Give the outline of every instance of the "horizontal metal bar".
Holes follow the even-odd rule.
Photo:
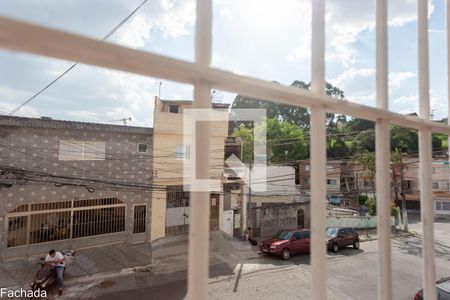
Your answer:
[[[180,60],[129,48],[106,42],[32,24],[0,16],[0,48],[30,53],[88,64],[138,74],[192,84],[199,80],[208,82],[215,88],[251,96],[295,106],[311,107],[317,105],[323,106],[327,110],[369,120],[386,119],[390,123],[417,129],[426,128],[438,133],[450,134],[450,126],[411,116],[403,115],[378,108],[335,99],[329,96],[316,94],[306,90],[244,76],[198,64]]]

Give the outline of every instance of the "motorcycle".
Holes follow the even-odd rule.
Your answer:
[[[38,290],[44,290],[48,291],[57,283],[56,272],[56,267],[45,263],[45,257],[41,257],[40,260],[41,267],[36,274],[34,281],[31,284],[31,288],[33,291]],[[75,251],[69,250],[60,251],[64,257],[65,263],[65,269],[73,262]]]

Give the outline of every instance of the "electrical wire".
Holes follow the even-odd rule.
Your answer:
[[[11,111],[8,115],[11,116],[13,115],[23,107],[29,103],[38,96],[54,84],[68,73],[77,66],[79,62],[76,62],[59,75],[52,81],[32,96],[17,107]],[[124,24],[148,1],[149,0],[145,0],[137,7],[125,18],[117,25],[105,36],[104,36],[102,40],[104,41],[106,40],[113,34]]]

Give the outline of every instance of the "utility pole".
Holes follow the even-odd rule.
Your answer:
[[[403,160],[400,166],[400,173],[401,171],[400,178],[401,193],[402,199],[402,217],[403,221],[404,231],[408,232],[408,221],[406,205],[405,183],[404,178],[404,169]]]
[[[158,90],[158,98],[161,99],[161,89],[162,83],[160,80]]]

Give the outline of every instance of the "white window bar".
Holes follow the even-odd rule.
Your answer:
[[[423,270],[424,299],[436,299],[435,274],[434,232],[433,228],[434,216],[434,210],[432,190],[432,151],[431,128],[424,127],[419,130],[419,150],[420,172],[420,192],[421,214],[423,238],[422,243]],[[430,120],[429,74],[428,27],[428,0],[418,0],[418,57],[419,79],[419,117],[424,120]]]
[[[188,286],[187,299],[194,300],[208,300],[209,243],[209,225],[210,197],[208,192],[191,192],[191,217],[189,229],[188,277]],[[200,67],[209,68],[211,60],[212,34],[212,0],[198,0],[196,14],[195,55],[196,64]],[[209,126],[208,122],[202,122],[191,130],[196,130],[196,138],[195,143],[196,153],[192,154],[196,156],[193,176],[197,176],[197,178],[192,178],[193,182],[197,179],[207,179],[209,174],[209,160],[210,156],[209,149]],[[211,108],[210,83],[207,81],[196,79],[194,85],[194,100],[193,107],[196,109],[207,108]]]
[[[209,105],[209,91],[211,87],[267,100],[276,99],[279,103],[312,108],[312,130],[318,132],[313,141],[312,150],[321,147],[320,151],[325,151],[324,139],[319,136],[324,133],[321,127],[324,123],[324,107],[329,111],[353,116],[359,118],[375,121],[382,125],[381,120],[394,124],[419,130],[421,181],[421,200],[423,227],[424,286],[426,299],[433,299],[435,294],[434,284],[435,276],[433,233],[433,209],[431,187],[431,131],[450,135],[450,126],[440,123],[431,122],[429,118],[428,49],[427,0],[419,0],[419,22],[418,27],[419,43],[419,78],[420,118],[398,114],[381,107],[371,107],[350,102],[342,102],[324,94],[314,88],[311,92],[293,87],[289,87],[216,69],[209,67],[211,50],[211,1],[199,0],[197,8],[196,45],[196,61],[192,63],[104,42],[3,17],[0,17],[0,48],[36,54],[149,76],[187,83],[195,84],[194,106],[207,108],[206,99]],[[188,288],[190,299],[206,299],[206,288],[208,255],[200,257],[200,253],[207,254],[208,247],[208,223],[209,202],[207,193],[195,193],[196,202],[203,203],[208,208],[204,211],[193,209],[200,217],[190,229],[201,229],[195,237],[191,233],[189,238],[197,238],[197,243],[190,243]],[[314,150],[312,160],[319,162],[313,164],[312,173],[317,174],[326,171],[319,167],[324,156]],[[319,215],[313,215],[313,225],[320,222],[322,210],[318,207],[312,207],[313,214],[317,210]],[[319,286],[324,287],[325,283],[313,283],[317,300],[324,296],[325,292],[316,291]],[[320,40],[324,38],[316,33],[317,28],[313,20],[313,41]],[[313,42],[313,55],[314,68],[318,67],[314,57],[320,56],[315,47],[321,48]],[[313,276],[325,276],[325,272],[313,262],[314,269],[319,268]],[[313,10],[317,12],[321,5],[323,0],[313,0]],[[313,180],[313,191],[319,192],[315,185],[320,186],[320,180]],[[379,132],[386,134],[387,130],[378,124]],[[324,15],[312,18],[319,21]],[[201,179],[202,171],[198,169],[197,173]],[[318,86],[313,74],[313,79],[314,85]],[[202,250],[196,253],[192,249]],[[198,132],[203,137],[205,132]],[[199,147],[198,152],[206,147]],[[386,160],[385,156],[380,161]]]
[[[311,143],[310,147],[311,159],[311,249],[312,281],[312,299],[321,300],[325,300],[327,296],[326,259],[326,228],[325,224],[326,216],[326,149],[326,113],[324,105],[315,105],[311,107]],[[325,88],[325,0],[314,0],[312,3],[312,17],[311,62],[312,72],[311,89],[312,93],[320,94],[324,94]]]
[[[446,0],[446,18],[447,48],[447,69],[448,75],[447,73],[448,84],[447,88],[448,96],[448,111],[447,124],[450,125],[450,0]],[[450,159],[450,135],[448,138],[448,153]]]
[[[376,178],[377,212],[378,255],[378,291],[377,295],[379,300],[388,300],[392,299],[392,281],[391,258],[391,247],[390,236],[391,232],[390,209],[391,196],[390,159],[390,137],[389,124],[387,119],[380,118],[376,122]],[[377,0],[376,6],[376,91],[377,107],[384,110],[388,110],[389,106],[388,95],[388,53],[387,6],[387,0]]]

